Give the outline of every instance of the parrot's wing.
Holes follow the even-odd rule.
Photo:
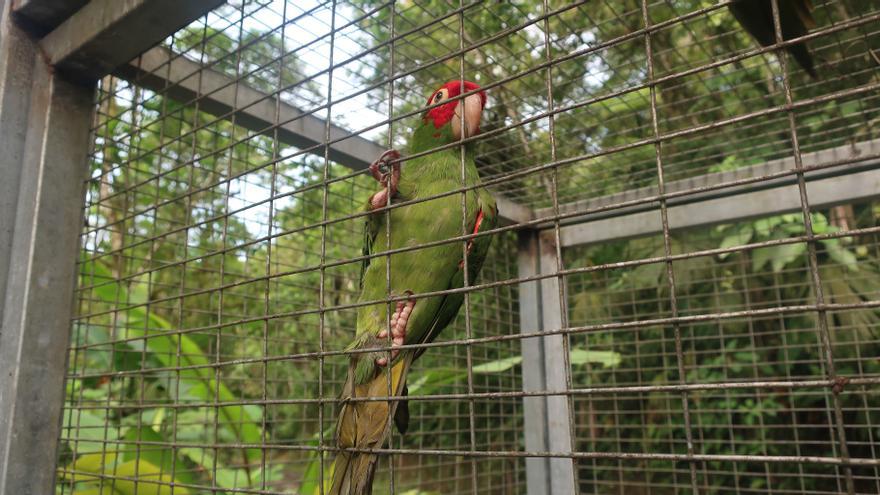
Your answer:
[[[424,343],[431,343],[441,331],[452,322],[457,315],[464,298],[463,293],[459,292],[445,295],[437,313],[425,338]],[[469,227],[474,233],[495,228],[497,224],[497,207],[491,197],[487,193],[487,198],[479,197],[480,210]],[[487,236],[473,238],[472,248],[468,256],[468,272],[471,284],[479,272],[487,255],[491,242],[491,237]],[[462,287],[464,283],[464,271],[460,269],[454,273],[448,288],[455,288]],[[416,352],[415,361],[427,348],[419,348]]]
[[[457,292],[445,295],[426,335],[423,343],[431,343],[440,332],[452,322],[457,315],[464,299],[463,293]],[[474,233],[495,228],[497,224],[497,207],[489,195],[489,201],[484,201],[480,197],[480,210],[469,227]],[[491,237],[487,236],[475,238],[470,252],[468,256],[468,273],[472,281],[479,272],[486,257],[491,243]],[[398,405],[394,419],[395,424],[401,434],[405,434],[408,428],[409,417],[408,400],[402,400]],[[464,285],[464,270],[458,268],[450,281],[449,288],[456,288]],[[416,350],[413,362],[420,357],[427,348],[422,347]],[[408,390],[404,388],[403,396],[407,395]],[[476,221],[482,213],[481,221]]]
[[[365,217],[364,225],[362,254],[364,257],[361,264],[361,270],[359,280],[359,291],[363,290],[364,277],[367,269],[371,262],[370,256],[373,252],[373,245],[380,228],[381,222],[378,214],[370,214]],[[372,208],[368,199],[365,209],[368,211]]]

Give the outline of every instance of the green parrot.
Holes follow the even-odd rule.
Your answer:
[[[771,0],[738,0],[728,5],[731,12],[747,32],[751,35],[763,46],[769,46],[776,43],[775,30]],[[813,6],[811,0],[778,0],[778,4],[780,24],[783,40],[788,40],[806,35],[816,24],[812,14]],[[806,43],[801,42],[785,47],[811,77],[816,78],[817,74],[814,68],[814,62]]]
[[[426,348],[396,350],[399,345],[431,342],[455,318],[464,299],[462,292],[416,299],[410,296],[464,287],[464,250],[467,250],[468,277],[472,282],[479,272],[491,242],[491,235],[469,239],[464,247],[459,241],[392,254],[390,260],[390,291],[386,279],[386,256],[366,259],[362,268],[360,301],[384,300],[390,294],[404,299],[392,304],[381,303],[363,306],[358,309],[356,337],[347,349],[386,348],[382,351],[351,354],[348,376],[342,392],[336,428],[336,440],[338,448],[381,449],[389,434],[391,416],[402,434],[408,426],[408,407],[405,400],[385,401],[346,401],[351,398],[387,397],[390,372],[391,395],[406,396],[407,371]],[[383,210],[368,216],[365,228],[364,254],[421,245],[463,235],[462,194],[453,194],[390,210],[390,236],[386,235],[387,212]],[[451,148],[407,160],[402,174],[397,150],[388,150],[370,167],[373,177],[385,187],[369,199],[365,209],[371,211],[384,207],[390,199],[395,203],[429,197],[463,187],[460,147]],[[427,151],[477,134],[486,97],[477,84],[467,81],[450,81],[434,92],[427,101],[428,106],[414,130],[408,148],[410,155]],[[335,495],[370,495],[378,455],[362,452],[340,451],[332,466],[332,484],[328,493]],[[496,227],[498,213],[494,199],[485,188],[477,187],[466,192],[464,214],[468,235]],[[481,183],[473,158],[472,143],[465,146],[465,185],[477,186]],[[472,93],[463,98],[454,99],[463,93]]]

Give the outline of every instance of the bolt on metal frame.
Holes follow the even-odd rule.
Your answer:
[[[220,2],[129,2],[91,1],[77,10],[49,0],[23,0],[4,6],[0,120],[10,150],[4,167],[3,262],[3,331],[0,338],[0,408],[0,493],[23,493],[24,487],[51,488],[57,458],[60,493],[70,493],[76,479],[112,490],[126,486],[181,492],[286,493],[303,480],[278,478],[271,470],[309,471],[321,492],[335,447],[331,433],[355,310],[370,302],[356,302],[362,198],[376,187],[363,170],[383,149],[404,143],[406,125],[422,111],[420,75],[463,79],[481,71],[485,90],[522,103],[528,114],[501,116],[479,136],[450,145],[464,160],[464,145],[479,145],[484,182],[498,198],[503,225],[478,236],[495,236],[492,254],[479,280],[465,272],[466,288],[414,296],[464,293],[461,316],[435,343],[407,345],[406,349],[430,348],[416,368],[439,367],[456,378],[445,392],[419,392],[418,373],[412,376],[413,432],[392,436],[376,482],[394,494],[425,486],[464,492],[578,493],[604,488],[747,493],[747,480],[766,480],[759,493],[769,493],[793,466],[801,480],[834,480],[836,491],[853,494],[880,485],[875,436],[879,375],[865,369],[872,356],[849,357],[841,375],[836,345],[877,346],[876,337],[835,344],[838,314],[878,310],[880,293],[844,302],[824,293],[837,278],[818,262],[824,243],[877,238],[876,224],[816,232],[813,223],[818,208],[876,200],[880,186],[880,145],[871,123],[878,115],[876,68],[832,79],[835,85],[811,95],[783,52],[778,1],[772,0],[777,44],[662,67],[682,46],[663,46],[666,32],[696,29],[724,14],[729,1],[681,12],[668,2],[640,0],[634,10],[595,14],[584,1],[558,6],[547,1],[513,19],[483,2],[453,2],[441,13],[415,3],[377,2],[365,9],[332,0],[303,7],[287,1],[234,3],[212,11]],[[756,278],[739,260],[716,268],[739,273],[747,304],[725,307],[722,275],[712,276],[714,302],[702,309],[688,277],[699,261],[794,245],[806,245],[803,288],[814,296],[808,304],[784,299],[786,272],[774,274],[775,303],[762,308],[747,302]],[[576,296],[613,272],[660,266],[655,313],[629,320],[584,315]],[[556,102],[565,69],[634,45],[644,78]],[[794,212],[801,216],[803,234],[681,250],[674,233]],[[769,66],[778,89],[765,101],[746,100],[747,113],[718,117],[694,96],[668,102],[657,95],[721,82],[745,94],[747,63]],[[691,158],[678,148],[684,140],[715,134],[735,147],[750,125],[781,133],[757,165],[715,172],[712,158]],[[767,320],[787,339],[813,332],[819,376],[764,376],[756,359]],[[578,136],[558,135],[565,122],[616,103],[622,119],[634,104],[647,104],[647,118],[631,127],[621,145],[581,147]],[[877,9],[839,20],[831,14],[847,2],[828,1],[818,7],[834,20],[804,37],[818,53],[846,54],[844,41],[876,39]],[[693,380],[711,359],[698,344],[717,342],[726,359],[730,324],[747,320],[752,374],[744,379],[725,364],[721,381]],[[724,410],[731,448],[715,450],[704,400],[721,393],[729,405],[757,401],[758,429],[762,440],[752,445],[738,436],[740,408]],[[817,139],[804,139],[800,118],[837,101],[856,102],[868,136],[842,142],[834,132],[857,134],[848,120]],[[682,437],[632,446],[627,403],[640,402],[639,415],[664,415]],[[595,245],[648,237],[657,241],[653,253],[580,266],[579,256]],[[503,44],[516,36],[538,57],[496,79],[471,60],[482,49],[508,50],[509,61],[529,57]],[[774,428],[809,429],[826,429],[830,453],[798,439],[787,455],[769,454],[765,435]],[[631,167],[632,187],[620,193],[579,181],[581,171],[597,165]],[[572,15],[595,16],[596,33],[615,33],[554,55]],[[636,353],[634,368],[606,371],[572,357],[615,351],[614,339]],[[824,425],[797,424],[799,395],[825,396]],[[794,424],[777,424],[762,408],[778,390],[788,390]],[[638,361],[649,343],[659,345],[667,379],[655,384]],[[501,27],[479,40],[467,38],[469,15],[494,15]],[[437,54],[403,55],[420,49],[418,38],[440,40],[453,34],[458,41]],[[548,150],[531,150],[504,137],[544,131]],[[94,473],[74,463],[80,453],[95,454],[113,470]],[[387,72],[356,86],[346,72],[371,69],[384,62]],[[676,103],[703,109],[686,123],[665,117]],[[851,432],[866,428],[869,442],[852,454]],[[712,477],[733,472],[736,487],[713,487]],[[370,255],[390,269],[395,250]],[[450,418],[431,412],[444,401],[455,405]],[[75,310],[70,308],[73,268],[79,273]],[[607,433],[613,430],[616,451],[599,451]],[[90,179],[68,180],[86,172],[82,159],[89,145]],[[652,476],[668,473],[674,485],[654,486]],[[475,236],[463,228],[461,236],[441,242],[465,244]],[[720,332],[715,339],[694,333],[713,324]],[[790,318],[814,318],[814,328],[800,328]],[[316,377],[316,383],[291,383],[290,375]],[[384,216],[413,202],[401,202],[377,211]],[[27,20],[28,35],[9,16],[13,13]],[[784,340],[784,352],[801,353],[800,345]],[[545,99],[545,108],[528,108],[536,94]],[[293,327],[318,339],[283,334]],[[736,442],[763,449],[741,454]],[[95,102],[90,97],[96,78],[102,77]],[[412,26],[406,14],[430,19]],[[442,194],[464,196],[465,186]],[[863,400],[855,410],[845,395]],[[104,386],[106,397],[88,396]]]

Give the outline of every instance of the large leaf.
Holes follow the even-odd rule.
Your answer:
[[[125,450],[121,456],[123,461],[141,459],[161,468],[166,473],[174,473],[174,477],[177,481],[190,484],[196,483],[192,471],[182,460],[174,455],[174,450],[169,447],[161,445],[149,445],[142,445],[136,450]],[[123,440],[133,443],[138,442],[154,442],[158,444],[167,443],[166,439],[151,427],[144,426],[140,428],[130,428],[123,436]]]
[[[737,228],[733,233],[729,234],[724,238],[719,246],[720,249],[725,249],[746,244],[751,240],[754,234],[755,230],[751,224],[747,223]],[[724,259],[732,253],[723,253],[719,255],[719,259]]]
[[[82,456],[69,466],[68,471],[75,471],[77,474],[67,474],[66,479],[72,482],[85,482],[89,484],[78,493],[133,495],[170,495],[172,479],[170,472],[166,472],[160,467],[142,458],[123,462],[117,462],[117,456],[111,453],[106,455],[100,454],[89,454]],[[185,487],[175,486],[174,493],[182,495],[186,495],[191,492]],[[103,488],[94,484],[105,484]]]
[[[144,446],[137,450],[126,450],[119,455],[115,452],[93,453],[79,456],[67,467],[64,479],[77,485],[73,493],[92,495],[160,495],[171,494],[171,483],[192,483],[191,478],[185,465],[176,460],[172,460],[171,448]],[[122,438],[131,441],[147,441],[166,442],[163,437],[147,426],[139,430],[131,429]],[[186,487],[175,486],[174,493],[185,495],[191,492]],[[176,472],[172,477],[172,465]]]
[[[297,492],[301,495],[321,495],[321,459],[324,458],[324,471],[323,481],[325,488],[330,486],[335,468],[335,462],[328,461],[332,454],[319,450],[313,450],[309,457],[310,461],[302,477],[302,481]],[[331,437],[335,430],[335,424],[333,424],[323,431],[323,438],[327,439]],[[318,446],[320,442],[320,436],[316,433],[307,444],[313,446]]]
[[[845,266],[849,271],[854,272],[858,271],[858,261],[856,255],[841,244],[840,239],[824,239],[820,241],[822,243],[831,259],[840,264]]]
[[[230,402],[239,400],[222,382],[218,384],[215,379],[214,369],[209,366],[212,362],[196,342],[186,335],[166,333],[175,327],[154,311],[147,311],[146,303],[149,299],[146,281],[141,278],[132,282],[132,290],[128,291],[117,282],[96,287],[94,291],[105,303],[114,304],[118,301],[128,301],[129,304],[138,306],[124,312],[127,316],[125,330],[128,337],[142,337],[147,348],[153,357],[157,359],[166,367],[199,367],[180,370],[181,382],[192,380],[200,382],[201,386],[191,388],[189,392],[205,402]],[[241,406],[236,405],[220,407],[219,412],[222,418],[221,427],[230,430],[238,443],[257,444],[261,442],[260,416]],[[96,281],[109,281],[113,279],[108,269],[98,262],[87,266]],[[249,462],[257,461],[261,455],[259,449],[244,449],[245,455]]]
[[[101,410],[79,410],[65,411],[63,418],[63,427],[65,432],[72,432],[69,434],[65,433],[69,438],[70,449],[74,449],[78,453],[99,453],[105,448],[106,442],[116,440],[117,436],[117,428],[107,426],[106,417]]]
[[[572,365],[584,365],[588,363],[600,364],[605,368],[615,367],[621,363],[622,357],[620,353],[612,351],[597,351],[578,349],[571,349],[569,354],[570,356],[570,361]]]

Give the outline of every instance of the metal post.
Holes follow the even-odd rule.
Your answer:
[[[523,398],[525,449],[529,451],[548,451],[547,432],[547,417],[546,398],[542,396]],[[544,364],[543,337],[520,338],[522,358],[522,375],[523,389],[526,393],[543,391],[546,387]],[[522,333],[533,333],[541,329],[541,303],[539,282],[534,281],[521,283],[519,289],[520,324]],[[518,273],[520,277],[531,277],[539,272],[539,251],[537,231],[527,230],[519,232],[518,263]],[[527,491],[528,495],[545,495],[549,493],[550,478],[549,471],[549,459],[544,457],[526,458],[526,469]]]
[[[36,44],[9,22],[8,5],[3,5],[1,46],[3,51],[0,119],[3,156],[2,178],[4,198],[0,217],[3,227],[3,269],[9,269],[1,282],[5,290],[0,331],[0,494],[36,494],[53,493],[57,444],[64,395],[63,391],[79,236],[82,227],[84,185],[87,173],[88,130],[92,113],[94,88],[70,83],[54,73],[41,57],[36,56]],[[28,78],[16,81],[17,75]]]
[[[28,35],[8,19],[11,15],[7,0],[0,0],[0,82],[0,147],[3,151],[0,155],[0,214],[0,322],[3,317],[3,303],[11,259],[12,239],[22,163],[24,152],[25,133],[32,82],[32,75],[36,51],[35,45]]]
[[[568,453],[573,452],[571,416],[568,396],[564,395],[546,395],[547,407],[548,451],[553,452]],[[562,391],[567,390],[566,371],[567,362],[564,341],[566,336],[559,334],[543,336],[545,390]],[[563,329],[563,316],[560,312],[560,299],[559,278],[549,277],[541,280],[540,287],[542,315],[542,331]],[[567,458],[550,458],[550,486],[552,495],[566,495],[576,493],[574,482],[574,466],[573,459]],[[553,234],[539,237],[540,262],[539,267],[542,274],[556,273],[558,269],[556,248]]]
[[[525,446],[527,451],[567,453],[572,452],[570,415],[568,399],[565,395],[523,397],[525,432]],[[547,391],[561,391],[566,389],[564,347],[562,334],[521,339],[522,349],[523,388],[525,392]],[[519,290],[521,332],[530,333],[540,330],[553,330],[561,328],[563,320],[558,310],[560,306],[558,282],[556,278],[549,278],[536,282],[521,283]],[[575,494],[574,466],[571,458],[526,458],[527,487],[529,495],[558,494]],[[536,230],[520,232],[518,258],[519,277],[528,277],[543,273],[556,272],[556,250],[550,246],[541,246],[548,241],[541,238]]]

